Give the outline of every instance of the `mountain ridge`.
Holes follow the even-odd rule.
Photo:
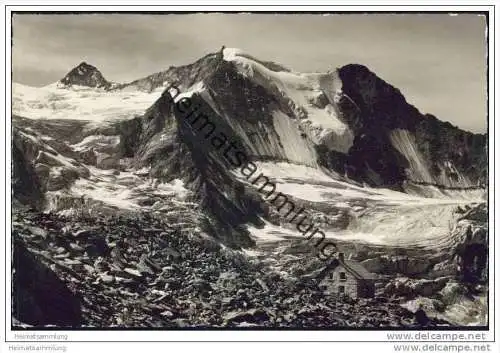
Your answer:
[[[485,204],[487,165],[486,136],[471,134],[416,110],[397,89],[364,67],[350,64],[326,73],[297,73],[255,58],[237,49],[227,48],[191,63],[124,84],[107,85],[93,69],[71,76],[74,87],[59,84],[33,89],[13,84],[13,207],[16,212],[13,236],[25,245],[21,252],[42,255],[27,270],[51,269],[43,282],[29,287],[22,280],[16,288],[29,304],[14,314],[31,324],[38,324],[35,313],[44,308],[38,294],[44,283],[58,283],[82,294],[82,317],[75,317],[75,325],[179,327],[194,325],[224,326],[241,325],[304,327],[308,326],[411,327],[412,312],[400,309],[423,303],[434,322],[445,325],[484,324],[487,320],[487,208]],[[313,224],[348,257],[377,275],[377,299],[335,300],[342,308],[332,309],[319,284],[331,268],[319,259],[313,246],[319,239],[305,239],[301,229]],[[248,158],[261,183],[249,180],[239,167],[228,163],[220,149],[232,144]],[[286,201],[278,206],[267,197],[270,184]],[[72,294],[64,290],[63,301],[73,303]],[[390,319],[370,320],[375,311]],[[299,217],[289,220],[290,209]],[[275,303],[288,303],[285,309]]]
[[[83,62],[65,76],[72,84],[83,83],[112,92],[121,92],[131,88],[153,92],[164,91],[167,84],[177,83],[180,89],[188,92],[198,83],[202,90],[191,93],[199,96],[212,114],[229,123],[231,133],[240,137],[245,143],[248,154],[255,160],[268,160],[285,161],[312,166],[320,166],[359,182],[374,186],[388,187],[403,191],[405,182],[453,188],[468,188],[486,183],[486,135],[467,132],[429,114],[423,114],[406,100],[399,90],[386,82],[364,66],[357,64],[348,64],[332,72],[303,74],[293,72],[278,65],[268,67],[261,61],[237,49],[227,48],[216,53],[210,53],[191,64],[174,67],[125,84],[109,83],[96,67]],[[149,134],[136,139],[135,146],[151,144],[148,140],[163,132],[165,117],[158,111],[154,127],[149,122],[148,111],[153,111],[163,104],[161,97],[142,115],[143,125]]]
[[[342,92],[340,98],[329,98],[325,95],[325,105],[342,110],[338,115],[339,124],[344,124],[343,131],[351,130],[357,137],[352,146],[342,147],[347,153],[327,145],[326,138],[312,143],[315,148],[334,152],[336,158],[343,154],[348,165],[346,169],[335,170],[341,174],[346,172],[358,180],[381,186],[386,185],[401,184],[406,178],[410,181],[454,187],[467,186],[484,182],[484,170],[481,166],[471,171],[471,178],[459,174],[466,170],[466,165],[482,154],[481,146],[485,146],[486,140],[485,135],[468,133],[447,123],[438,121],[430,115],[423,115],[413,106],[407,103],[400,91],[389,85],[365,68],[375,83],[382,88],[382,95],[369,102],[364,101],[355,95],[360,92],[359,88],[353,90],[349,82],[359,82],[358,76],[350,81],[349,70],[353,65],[347,65],[338,70],[342,80]],[[224,109],[226,115],[242,124],[247,121],[241,128],[245,131],[254,129],[251,125],[258,121],[264,125],[277,123],[272,111],[280,110],[293,121],[299,122],[298,129],[311,138],[315,137],[310,124],[300,124],[307,119],[307,107],[304,111],[304,105],[298,105],[285,93],[276,90],[275,86],[264,86],[260,77],[242,75],[235,64],[220,57],[215,70],[203,81],[206,85],[205,93],[194,93],[211,96],[216,95],[225,107],[218,105],[216,110]],[[379,150],[378,161],[403,160],[399,165],[393,166],[383,163],[379,166],[372,165],[368,167],[386,181],[378,182],[364,171],[358,171],[367,167],[356,163],[368,161],[362,154],[373,152],[374,148]],[[440,164],[430,158],[433,152],[438,154],[440,133],[442,138],[450,135],[446,147],[451,149],[452,144],[462,148],[456,154],[444,153]],[[273,147],[262,147],[274,149],[275,157],[282,156],[285,160],[298,161],[312,157],[284,155]],[[262,150],[253,152],[254,158],[270,158],[269,153]],[[459,163],[460,171],[447,170],[446,162]],[[188,81],[180,82],[179,87],[190,87],[195,81],[192,76]],[[410,145],[412,151],[406,151],[397,145],[403,142]],[[358,111],[353,111],[345,106],[357,101]],[[339,139],[344,132],[334,132],[330,140]],[[404,169],[413,168],[412,175],[404,175]],[[206,98],[210,105],[215,108],[214,98]],[[257,139],[265,138],[261,133],[255,132]],[[462,158],[470,151],[475,157]],[[336,164],[326,161],[326,166]],[[380,175],[385,169],[388,175]],[[320,89],[319,93],[324,95],[324,90]],[[266,134],[273,133],[268,129]]]

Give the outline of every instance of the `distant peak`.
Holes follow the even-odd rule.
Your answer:
[[[240,59],[248,60],[263,65],[272,71],[281,71],[290,72],[290,70],[282,65],[272,61],[267,61],[261,60],[250,54],[243,51],[243,50],[236,48],[226,48],[224,45],[221,50],[223,59],[230,62]]]
[[[340,68],[340,71],[349,75],[363,75],[374,74],[369,68],[364,65],[355,63],[352,63],[345,65]]]
[[[72,69],[64,78],[60,80],[61,83],[67,86],[77,85],[81,86],[85,86],[99,88],[109,88],[111,85],[111,83],[107,81],[99,70],[94,66],[84,61],[82,61],[79,65]]]
[[[98,69],[94,66],[84,61],[83,61],[76,67],[82,68],[86,68],[93,69],[97,70]]]

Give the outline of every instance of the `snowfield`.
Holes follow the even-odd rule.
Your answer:
[[[151,93],[147,93],[137,90],[117,90],[107,91],[100,89],[79,86],[61,87],[58,83],[42,87],[31,87],[16,83],[12,84],[12,109],[14,114],[32,119],[61,119],[84,120],[96,122],[125,119],[129,119],[143,114],[161,95],[163,88],[158,89]]]
[[[316,168],[301,165],[284,163],[256,162],[258,169],[251,181],[261,173],[271,179],[276,185],[276,191],[291,196],[299,202],[305,201],[311,210],[328,208],[332,210],[340,210],[348,212],[354,219],[346,230],[323,229],[329,238],[352,242],[368,243],[377,246],[412,247],[435,249],[453,245],[452,227],[457,217],[454,211],[458,205],[485,202],[479,191],[456,191],[451,194],[437,190],[432,197],[423,197],[419,195],[413,195],[388,189],[365,187],[343,180],[338,176]],[[263,229],[249,227],[258,241],[266,241],[302,236],[299,232],[267,223]],[[238,170],[232,170],[233,174],[242,181],[249,183]],[[253,186],[257,188],[261,186],[261,182]]]
[[[335,102],[342,94],[342,84],[336,71],[325,73],[301,73],[282,71],[274,71],[268,68],[257,59],[237,48],[226,48],[223,53],[224,60],[232,62],[237,66],[239,72],[267,90],[278,96],[282,96],[288,99],[296,114],[301,119],[300,123],[304,128],[314,143],[324,142],[332,149],[345,153],[352,146],[354,135],[347,125],[341,120],[332,104],[318,104],[318,97],[325,94],[330,102]]]
[[[99,205],[93,206],[96,202],[106,207],[129,211],[159,211],[165,206],[172,203],[184,204],[191,192],[184,187],[182,180],[176,179],[169,183],[161,183],[157,180],[153,180],[131,170],[117,173],[112,170],[104,170],[89,166],[90,177],[77,179],[68,190],[49,191],[46,196],[49,201],[48,210],[59,211],[63,214],[69,214],[80,211],[82,207],[91,209],[95,208],[95,212],[99,212]],[[78,200],[82,200],[87,203],[83,205],[78,204]]]

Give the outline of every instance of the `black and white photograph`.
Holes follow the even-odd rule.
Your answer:
[[[491,328],[491,237],[489,225],[490,199],[490,131],[489,38],[491,20],[488,11],[371,12],[313,11],[155,11],[109,12],[97,11],[14,11],[10,13],[10,104],[8,186],[10,206],[9,285],[8,329],[22,333],[31,330],[65,330],[256,331],[323,330],[330,331],[401,330],[485,330]]]

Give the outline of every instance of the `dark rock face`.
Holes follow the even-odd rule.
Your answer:
[[[356,132],[368,132],[373,129],[377,132],[382,132],[398,128],[412,129],[420,117],[420,114],[416,108],[408,104],[406,100],[399,90],[393,87],[381,79],[367,68],[361,65],[351,64],[341,67],[338,72],[342,82],[342,91],[353,100],[359,110],[359,114],[353,124],[356,128]]]
[[[16,197],[22,204],[30,204],[38,208],[43,202],[43,194],[38,176],[30,161],[26,160],[23,153],[15,143],[12,146],[13,170],[13,175],[12,186],[15,199]]]
[[[13,281],[13,315],[20,321],[34,326],[55,325],[62,327],[75,327],[80,326],[82,322],[81,305],[79,298],[69,290],[67,286],[58,276],[31,253],[21,241],[16,239],[13,246],[13,264],[14,268]]]
[[[362,134],[355,137],[354,144],[349,151],[347,158],[347,176],[367,182],[372,185],[381,186],[389,186],[397,189],[400,184],[406,179],[405,170],[409,165],[408,161],[393,147],[384,135],[380,134],[368,134]]]
[[[418,123],[415,128],[415,134],[419,149],[429,162],[433,171],[437,172],[442,161],[451,161],[459,171],[470,177],[470,179],[484,186],[487,182],[488,174],[487,145],[488,143],[486,134],[474,134],[460,129],[447,122],[442,122],[432,115],[427,114]],[[453,171],[447,171],[451,179],[456,179],[458,175]]]
[[[466,132],[446,122],[442,122],[431,115],[421,114],[416,108],[409,104],[399,90],[384,81],[362,65],[350,64],[339,69],[339,75],[342,81],[342,89],[345,95],[339,104],[343,117],[356,134],[355,142],[347,156],[347,172],[353,177],[376,186],[398,186],[404,181],[421,182],[449,187],[463,187],[472,186],[460,181],[461,176],[469,179],[472,185],[485,185],[487,173],[486,135]],[[414,139],[414,144],[432,178],[431,180],[423,180],[411,175],[405,175],[405,169],[411,168],[411,162],[399,152],[391,136],[397,129],[408,131]]]
[[[247,246],[253,244],[247,231],[242,225],[249,222],[260,224],[258,215],[263,213],[259,201],[253,198],[251,194],[245,194],[245,188],[230,175],[228,162],[224,160],[221,153],[215,151],[210,139],[205,137],[206,131],[193,128],[187,121],[186,115],[176,109],[172,100],[168,95],[164,95],[147,113],[143,120],[143,135],[136,155],[139,163],[152,166],[151,173],[153,177],[170,179],[177,178],[182,178],[198,196],[199,201],[205,212],[211,216],[213,223],[205,225],[208,232],[224,243],[234,247]],[[224,131],[229,139],[234,138],[238,142],[238,137],[227,123],[199,96],[193,95],[193,106],[199,107],[198,113],[207,115],[220,131]],[[159,143],[151,144],[157,140],[157,134],[166,132],[170,136]]]
[[[459,224],[466,223],[466,228],[462,227],[457,229],[460,241],[456,246],[453,254],[458,268],[458,274],[462,281],[469,283],[487,283],[488,277],[488,244],[487,210],[486,205],[481,205],[472,208],[465,212],[459,219]]]
[[[71,70],[64,78],[60,80],[61,83],[67,86],[77,85],[90,87],[108,89],[113,85],[105,79],[102,74],[95,66],[82,62],[76,67]]]
[[[483,244],[478,244],[477,243],[473,244],[465,245],[460,257],[463,265],[463,270],[461,271],[464,281],[472,283],[476,283],[487,279],[486,269],[487,265],[488,249],[487,245]]]

